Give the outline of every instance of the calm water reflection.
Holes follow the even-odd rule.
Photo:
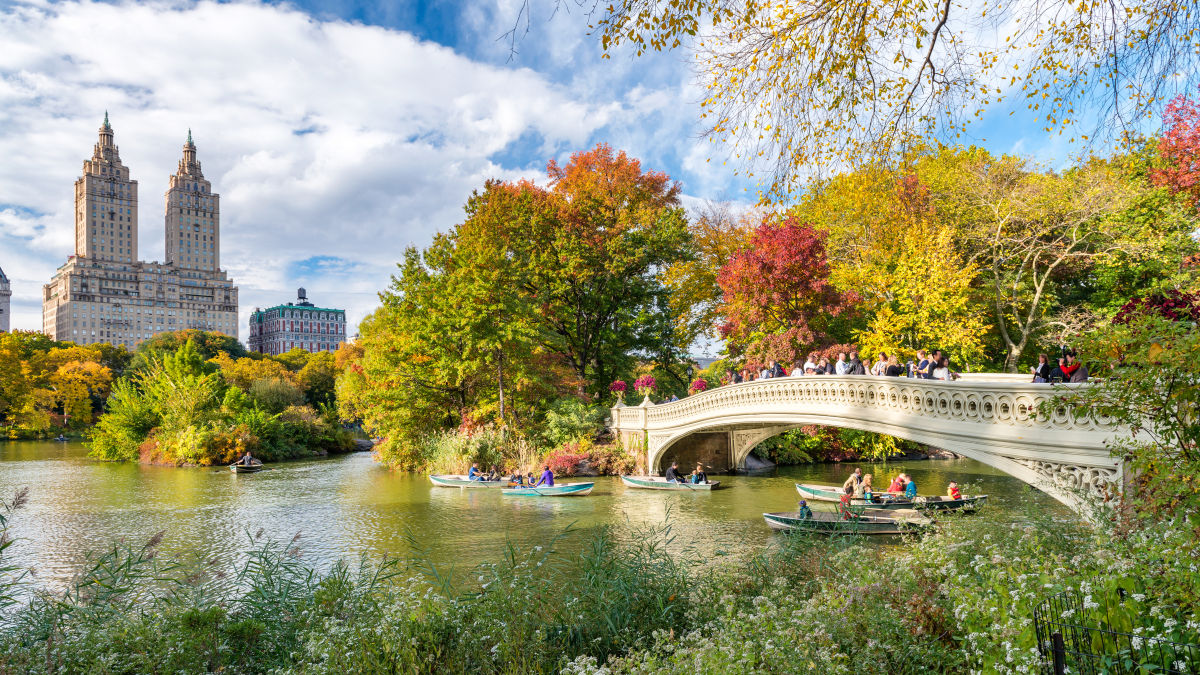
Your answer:
[[[341,558],[410,552],[406,533],[412,533],[436,561],[466,566],[498,557],[508,537],[521,543],[549,540],[571,524],[583,532],[609,523],[625,534],[640,523],[662,523],[669,511],[676,535],[706,553],[737,553],[761,548],[773,537],[761,518],[763,511],[791,510],[797,501],[794,482],[841,482],[854,465],[829,464],[781,468],[774,476],[720,476],[729,489],[710,493],[667,493],[625,489],[617,478],[599,478],[593,494],[585,498],[541,499],[502,497],[497,491],[436,488],[423,476],[392,473],[374,463],[366,453],[328,459],[282,463],[258,474],[234,475],[226,469],[178,468],[107,464],[87,460],[85,448],[76,443],[0,442],[0,489],[7,499],[20,487],[30,487],[29,505],[14,515],[10,534],[19,540],[8,550],[10,562],[35,569],[39,583],[53,587],[70,577],[87,555],[120,538],[138,543],[165,529],[163,553],[188,559],[196,555],[234,563],[248,546],[249,534],[263,528],[267,537],[285,540],[299,532],[303,559],[322,568]],[[883,485],[898,471],[911,473],[924,493],[941,493],[951,478],[991,496],[990,506],[1018,517],[1034,511],[1068,514],[1056,501],[1011,477],[970,459],[862,465]]]

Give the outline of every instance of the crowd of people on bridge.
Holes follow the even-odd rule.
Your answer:
[[[1057,366],[1051,366],[1049,357],[1044,353],[1039,354],[1037,365],[1030,367],[1034,383],[1085,382],[1089,379],[1088,369],[1082,362],[1078,361],[1074,352],[1064,350],[1064,354],[1057,359]]]
[[[758,372],[750,369],[727,370],[721,381],[722,384],[733,384],[773,378],[825,375],[866,375],[950,381],[959,379],[960,374],[952,369],[947,355],[939,349],[927,350],[917,350],[915,359],[901,362],[898,355],[881,352],[873,359],[854,350],[839,352],[836,360],[832,362],[827,358],[812,352],[804,363],[795,362],[790,368],[774,360]],[[1052,366],[1046,353],[1039,354],[1037,366],[1030,367],[1034,383],[1085,382],[1089,375],[1087,368],[1078,359],[1074,352],[1064,349],[1061,357],[1057,359],[1057,366]]]
[[[898,355],[881,352],[873,359],[869,356],[861,356],[855,349],[848,352],[839,352],[836,361],[830,362],[828,358],[811,352],[804,363],[796,362],[789,369],[775,360],[758,372],[748,369],[738,371],[728,370],[722,380],[725,385],[771,378],[823,375],[866,375],[928,379],[949,381],[958,379],[959,374],[951,369],[948,357],[941,350],[917,350],[915,359],[901,362]]]

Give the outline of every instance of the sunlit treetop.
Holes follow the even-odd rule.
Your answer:
[[[947,0],[671,0],[618,0],[609,6],[595,5],[593,29],[608,54],[623,44],[640,54],[683,47],[694,52],[697,76],[706,90],[701,113],[708,138],[728,146],[741,171],[760,180],[766,200],[785,199],[810,178],[862,162],[897,157],[897,150],[922,137],[956,140],[970,123],[997,106],[1023,103],[1040,117],[1043,130],[1077,139],[1112,138],[1143,127],[1171,95],[1194,86],[1200,72],[1200,18],[1197,5],[1181,0],[1121,0],[1103,4],[1079,0],[976,0],[964,3]]]

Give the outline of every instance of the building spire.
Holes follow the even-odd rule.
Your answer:
[[[192,136],[192,132],[190,128],[190,126],[188,130],[187,140],[187,144],[188,146],[192,146],[194,145]]]
[[[107,129],[111,129],[111,127],[109,121],[109,117],[108,112],[106,109],[103,124],[103,128]]]

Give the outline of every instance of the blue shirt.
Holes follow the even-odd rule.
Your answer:
[[[468,478],[470,480],[481,480],[481,475],[479,471],[474,466],[469,469]]]
[[[554,479],[553,474],[551,470],[547,469],[543,473],[536,486],[544,485],[548,487],[553,487],[554,483]]]
[[[908,498],[915,498],[917,495],[917,489],[916,485],[914,481],[910,481],[906,484],[905,491],[905,496]]]

